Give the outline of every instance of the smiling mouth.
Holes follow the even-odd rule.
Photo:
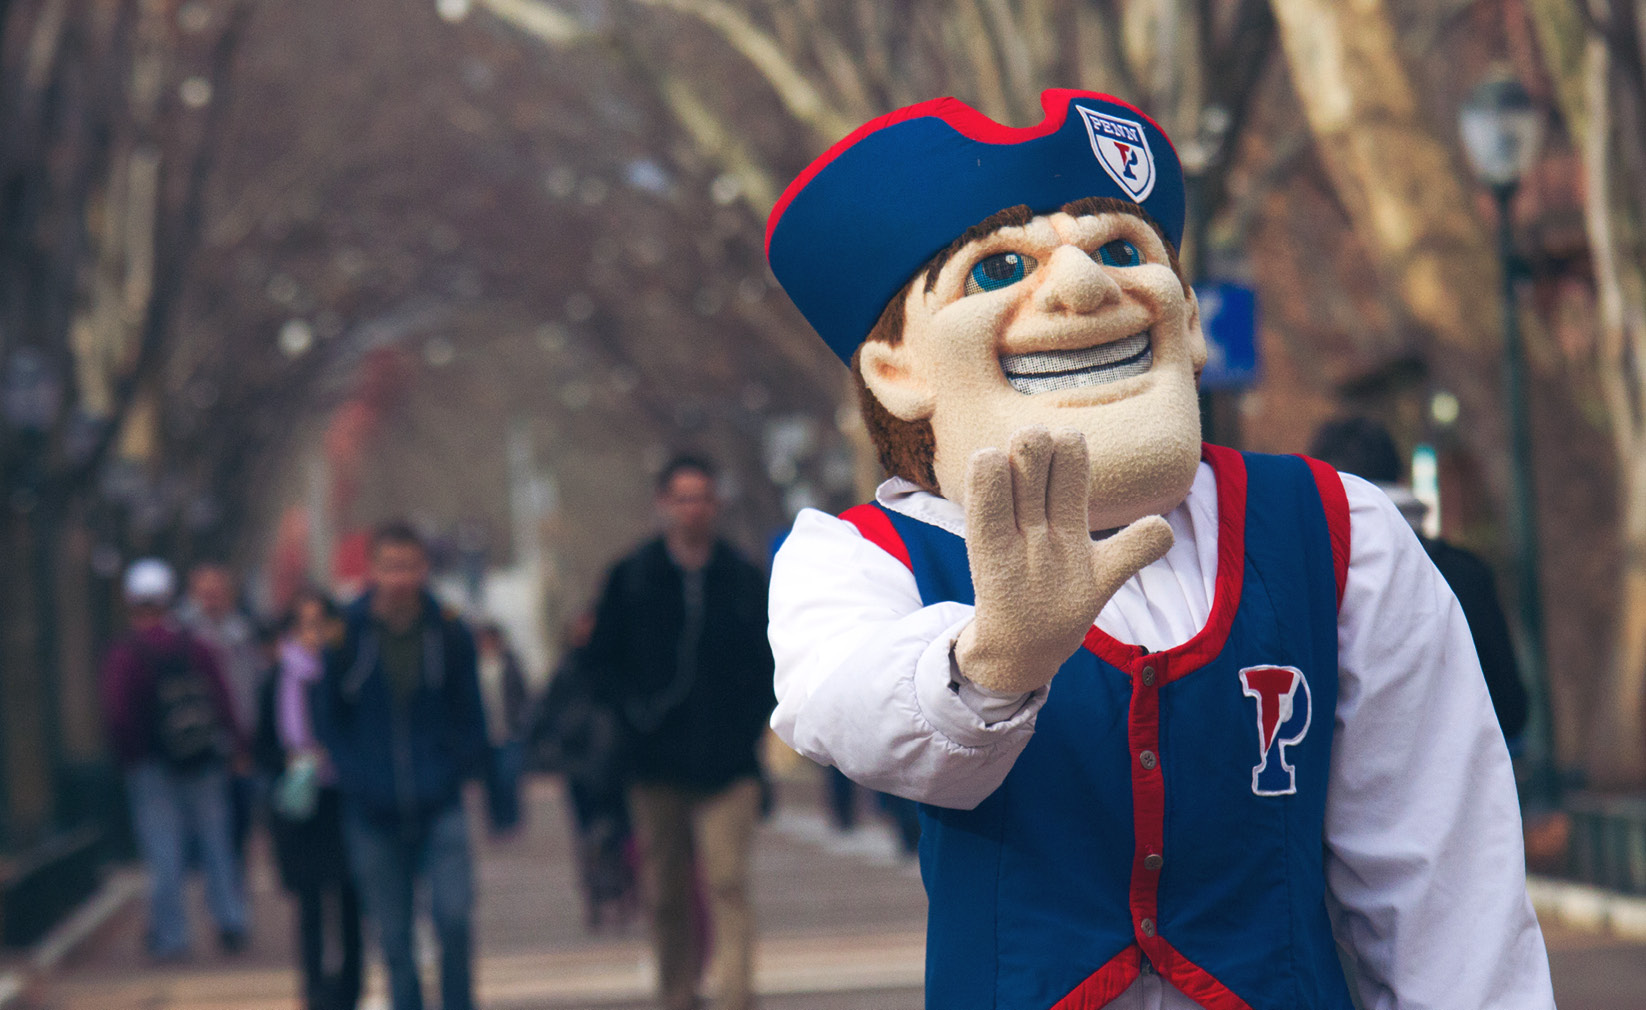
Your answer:
[[[1109,383],[1147,373],[1152,365],[1152,345],[1149,333],[1145,331],[1126,338],[1097,346],[1067,351],[1041,351],[1001,356],[1000,365],[1010,385],[1024,395],[1081,388]]]

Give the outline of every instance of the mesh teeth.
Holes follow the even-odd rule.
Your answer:
[[[1000,361],[1008,381],[1017,391],[1028,395],[1100,385],[1147,373],[1152,365],[1152,347],[1147,332],[1112,343],[1071,352],[1034,352],[1003,357]]]

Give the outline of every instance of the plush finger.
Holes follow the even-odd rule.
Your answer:
[[[978,450],[969,460],[965,483],[966,489],[965,509],[968,538],[984,540],[991,539],[1007,532],[1016,533],[1013,511],[1011,467],[1007,455],[999,449],[991,447]]]
[[[1106,539],[1093,544],[1093,571],[1100,593],[1105,601],[1125,582],[1143,568],[1165,556],[1175,540],[1170,527],[1163,517],[1152,515],[1138,520]]]
[[[1052,453],[1052,441],[1050,433],[1044,426],[1033,425],[1014,432],[1010,441],[1010,451],[1013,500],[1017,524],[1021,530],[1043,528],[1048,522],[1046,503],[1046,485]]]
[[[1089,457],[1084,435],[1074,429],[1064,429],[1052,436],[1052,454],[1048,473],[1046,510],[1051,524],[1055,529],[1086,531],[1088,527],[1088,512],[1090,489]]]

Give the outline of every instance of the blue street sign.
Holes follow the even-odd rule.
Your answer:
[[[1258,367],[1256,337],[1257,309],[1255,290],[1247,286],[1229,282],[1210,281],[1194,286],[1200,308],[1202,324],[1208,347],[1208,360],[1199,382],[1203,389],[1236,389],[1250,386],[1258,380]]]

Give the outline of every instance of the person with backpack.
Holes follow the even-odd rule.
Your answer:
[[[231,762],[239,761],[246,750],[246,736],[237,721],[227,685],[211,651],[167,619],[177,580],[167,563],[150,557],[131,564],[122,583],[130,630],[112,646],[104,664],[100,692],[112,750],[124,772],[134,832],[150,877],[149,953],[161,962],[181,958],[189,949],[187,917],[183,897],[186,856],[193,848],[205,876],[208,903],[224,951],[239,952],[247,940],[247,914],[231,838],[227,785]]]
[[[205,561],[192,567],[186,577],[182,603],[175,608],[174,616],[180,626],[212,652],[230,694],[237,722],[244,727],[253,727],[257,718],[256,703],[266,669],[257,646],[255,623],[240,605],[234,572],[225,564]],[[244,872],[245,847],[261,804],[256,777],[231,769],[229,792],[231,835],[236,856]]]
[[[528,733],[537,768],[564,776],[575,858],[584,902],[586,932],[598,932],[609,922],[622,931],[638,910],[637,856],[622,767],[620,714],[599,699],[585,654],[593,625],[593,613],[585,613],[569,622],[563,634],[564,654],[530,720]]]

